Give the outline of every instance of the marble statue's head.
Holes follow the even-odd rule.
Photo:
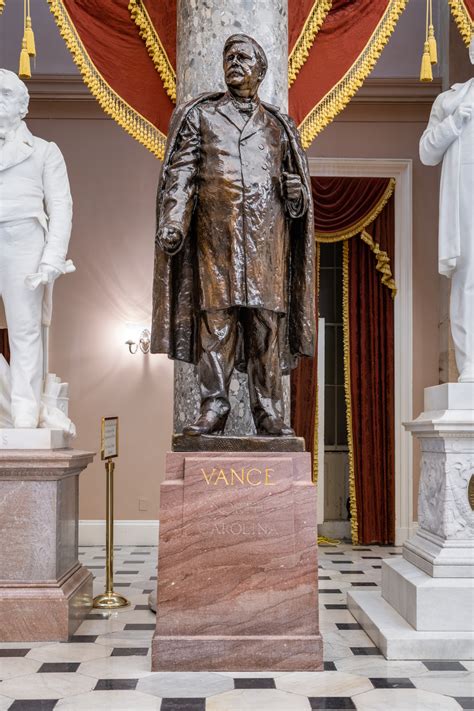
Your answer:
[[[473,35],[472,34],[471,39],[469,47],[469,57],[472,65],[473,64],[474,66],[474,32]]]
[[[23,81],[21,81],[15,73],[5,69],[0,69],[0,135],[15,128],[26,115],[28,111],[29,96],[27,88]]]
[[[242,34],[233,34],[226,40],[223,52],[223,60],[225,81],[231,93],[244,96],[254,96],[267,71],[268,63],[264,50],[252,37]]]

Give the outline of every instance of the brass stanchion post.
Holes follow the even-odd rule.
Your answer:
[[[114,472],[115,464],[111,458],[105,460],[106,472],[106,581],[105,592],[94,597],[93,607],[103,609],[114,609],[129,606],[130,602],[123,596],[113,591],[113,556],[114,538],[113,534],[114,520]]]

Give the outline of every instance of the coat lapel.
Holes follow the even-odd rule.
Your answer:
[[[217,111],[231,122],[241,132],[244,128],[248,120],[234,105],[228,94],[225,94],[223,98],[217,103]]]
[[[265,124],[266,120],[265,110],[259,101],[257,108],[250,117],[245,126],[242,132],[241,139],[247,138],[263,128]]]
[[[32,153],[34,149],[34,140],[32,135],[24,122],[22,122],[15,135],[12,139],[6,141],[0,151],[0,171],[5,170],[22,162],[28,158]]]

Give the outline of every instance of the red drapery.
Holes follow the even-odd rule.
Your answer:
[[[344,241],[343,300],[345,347],[345,388],[346,392],[352,524],[353,541],[361,543],[388,543],[394,540],[394,405],[393,299],[396,289],[391,270],[394,256],[393,180],[381,178],[312,177],[316,239],[320,242]],[[313,471],[317,477],[317,360],[303,359],[292,375],[292,422],[297,434],[303,436],[313,456]]]
[[[162,157],[168,124],[176,94],[176,0],[161,2],[147,0],[47,0],[63,37],[88,86],[103,108],[126,130],[157,156]],[[345,106],[362,83],[376,62],[408,0],[289,0],[289,96],[290,114],[297,120],[304,147],[308,146],[314,138]]]
[[[373,257],[363,240],[355,238],[347,241],[344,246],[347,253],[347,284],[348,340],[349,362],[344,365],[350,368],[350,424],[352,431],[352,449],[357,529],[356,536],[358,542],[364,544],[380,543],[393,545],[395,524],[394,505],[395,500],[394,417],[394,335],[393,302],[390,292],[381,282],[373,263]],[[394,222],[393,197],[369,228],[374,240],[380,243],[393,256]]]

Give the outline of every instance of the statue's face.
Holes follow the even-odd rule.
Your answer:
[[[226,83],[230,90],[235,90],[253,95],[257,90],[262,80],[263,76],[262,68],[256,55],[252,44],[245,42],[236,42],[228,47],[225,52],[223,61],[225,78]]]
[[[22,111],[22,98],[15,81],[7,74],[0,73],[0,135],[3,135],[20,123]]]

